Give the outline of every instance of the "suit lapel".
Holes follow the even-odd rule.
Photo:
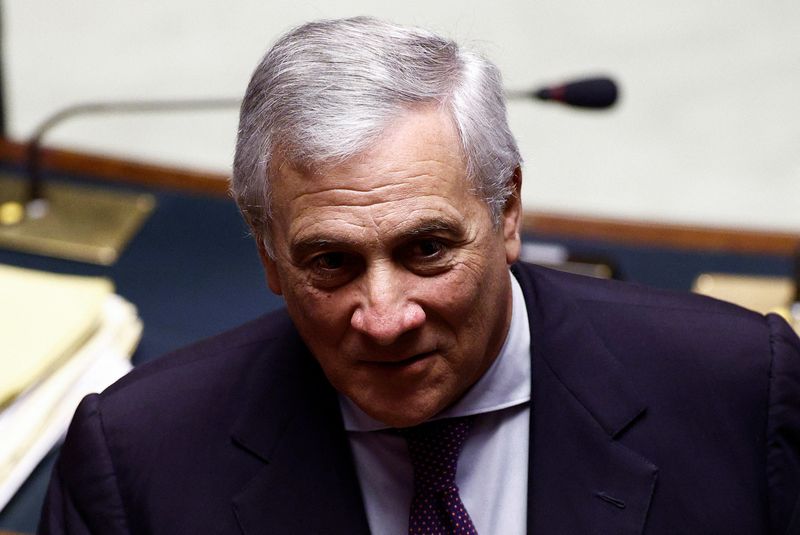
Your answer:
[[[531,327],[532,374],[533,378],[529,457],[528,533],[590,533],[639,534],[643,532],[658,473],[656,466],[624,445],[621,438],[644,413],[645,408],[614,356],[610,354],[579,306],[561,287],[548,280],[549,275],[536,269],[518,265],[514,270],[523,288]]]
[[[348,534],[369,533],[360,491],[346,435],[341,420],[336,394],[300,340],[296,338],[271,349],[265,359],[270,365],[269,372],[250,380],[252,402],[248,404],[233,430],[233,440],[241,449],[238,454],[255,456],[264,463],[234,499],[233,507],[243,533],[252,534],[268,532],[293,533]]]

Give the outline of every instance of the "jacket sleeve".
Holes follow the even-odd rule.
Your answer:
[[[770,314],[767,318],[769,327],[772,356],[767,425],[767,482],[771,533],[777,534],[800,533],[800,524],[791,526],[793,513],[800,497],[800,340],[783,319]],[[795,512],[795,522],[799,520]]]
[[[53,472],[37,532],[43,535],[77,535],[92,534],[113,535],[130,533],[108,445],[105,438],[99,406],[99,398],[95,393],[86,397],[77,409]]]

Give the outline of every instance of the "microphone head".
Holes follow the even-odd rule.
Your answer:
[[[617,85],[613,80],[607,77],[592,77],[565,83],[560,85],[540,88],[533,93],[534,97],[540,100],[561,102],[566,105],[581,108],[602,109],[612,107],[617,101],[619,92]]]

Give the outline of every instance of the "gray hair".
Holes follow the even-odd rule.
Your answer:
[[[466,165],[467,178],[477,195],[486,202],[496,226],[512,190],[510,179],[521,162],[518,146],[508,127],[502,83],[498,67],[480,55],[460,48],[456,43],[425,30],[399,26],[368,17],[310,22],[286,33],[272,46],[255,70],[242,103],[231,185],[231,190],[255,237],[263,242],[269,255],[274,256],[269,228],[272,217],[270,186],[270,162],[276,154],[292,165],[309,168],[340,163],[369,149],[394,119],[420,105],[435,105],[448,112],[456,125]]]

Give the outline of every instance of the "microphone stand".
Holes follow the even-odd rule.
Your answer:
[[[208,99],[154,100],[150,101],[140,100],[88,103],[73,105],[58,111],[49,117],[36,128],[27,145],[27,175],[29,182],[27,197],[27,203],[44,199],[42,190],[41,161],[42,142],[45,135],[58,125],[74,117],[92,115],[131,114],[171,112],[202,111],[225,109],[235,109],[241,104],[241,100],[234,98],[216,98]]]
[[[25,185],[8,180],[5,189],[11,192],[12,201],[4,202],[0,199],[0,246],[30,253],[104,265],[112,265],[155,207],[155,197],[149,194],[124,192],[115,190],[64,183],[50,183],[45,187],[42,174],[42,156],[45,136],[57,126],[75,117],[93,115],[132,114],[201,111],[239,108],[241,100],[234,98],[155,100],[140,100],[86,103],[69,106],[47,117],[34,131],[26,146]]]

